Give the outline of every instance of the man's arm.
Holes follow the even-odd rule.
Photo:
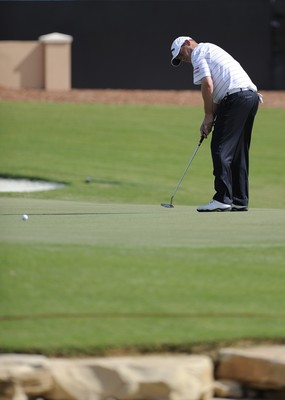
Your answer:
[[[202,136],[206,138],[208,136],[212,129],[214,121],[214,111],[215,113],[214,107],[215,109],[213,102],[213,82],[211,77],[205,77],[202,79],[201,86],[201,90],[202,96],[204,103],[204,110],[205,114],[204,119],[200,128],[201,137]]]

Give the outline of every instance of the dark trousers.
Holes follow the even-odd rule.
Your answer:
[[[227,204],[232,204],[244,206],[248,206],[248,185],[249,163],[249,152],[253,123],[258,108],[259,98],[255,92],[249,90],[235,93],[225,97],[220,104],[218,108],[214,129],[211,142],[211,151],[213,163],[214,185],[216,193],[213,198],[218,201]]]

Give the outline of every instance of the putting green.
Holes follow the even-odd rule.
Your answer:
[[[251,209],[247,212],[205,213],[197,213],[194,206],[177,206],[173,209],[166,209],[158,205],[110,204],[100,204],[84,202],[49,200],[8,198],[0,198],[0,243],[42,243],[104,245],[117,245],[125,247],[140,246],[152,246],[156,247],[171,246],[179,247],[252,246],[262,247],[283,246],[285,233],[285,209]],[[29,214],[29,220],[23,222],[21,218],[21,214]]]

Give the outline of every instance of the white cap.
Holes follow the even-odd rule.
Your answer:
[[[171,46],[171,50],[172,56],[171,64],[174,66],[179,66],[181,60],[175,58],[178,56],[178,55],[180,51],[181,47],[185,42],[187,40],[192,40],[192,38],[188,36],[180,36],[174,40]]]

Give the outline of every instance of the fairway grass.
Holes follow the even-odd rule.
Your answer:
[[[202,109],[197,107],[175,106],[149,106],[82,104],[22,103],[0,102],[0,175],[38,178],[67,183],[66,189],[29,194],[14,194],[13,197],[48,198],[115,203],[155,204],[168,201],[190,158],[199,141],[199,128],[203,115]],[[285,138],[283,130],[284,109],[260,109],[257,116],[252,140],[250,164],[250,206],[256,208],[285,208],[285,175],[280,172],[284,170],[284,154]],[[175,200],[179,205],[195,205],[206,204],[213,195],[213,187],[212,164],[210,154],[210,141],[205,139],[177,193]],[[90,183],[86,184],[86,178],[92,178]]]
[[[165,209],[159,205],[107,204],[51,200],[2,198],[0,219],[1,281],[2,300],[0,305],[1,333],[1,351],[37,351],[52,353],[94,352],[109,348],[143,347],[153,349],[174,345],[179,347],[204,342],[214,342],[244,338],[281,340],[285,326],[284,299],[285,280],[283,243],[285,220],[285,210],[253,209],[246,213],[197,213],[193,207],[177,206],[173,209]],[[23,213],[29,214],[29,221],[20,220]]]

